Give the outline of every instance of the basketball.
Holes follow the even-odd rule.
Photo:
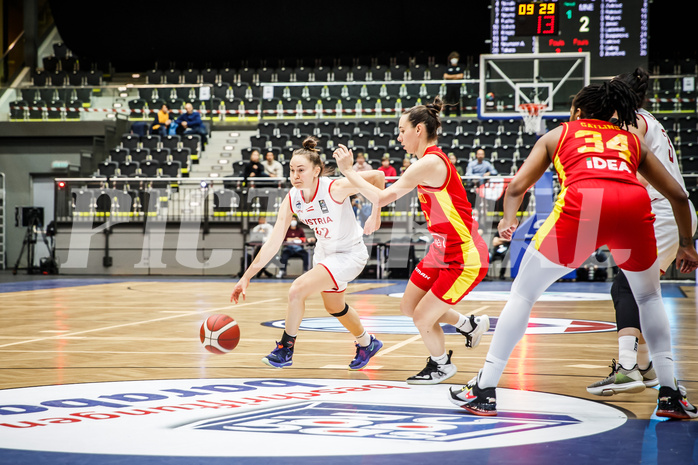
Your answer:
[[[236,321],[228,315],[220,314],[216,314],[207,318],[200,328],[200,340],[206,350],[215,354],[223,354],[232,351],[237,346],[240,336],[240,330]]]

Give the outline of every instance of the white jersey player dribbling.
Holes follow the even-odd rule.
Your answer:
[[[313,257],[313,265],[320,265],[326,268],[335,282],[335,288],[325,292],[341,292],[346,289],[347,283],[355,279],[363,270],[368,260],[368,252],[363,240],[363,232],[355,217],[349,198],[340,203],[333,199],[331,193],[331,188],[334,181],[326,177],[320,177],[316,190],[311,199],[304,199],[302,192],[294,187],[289,192],[290,208],[299,220],[315,231],[316,245]]]
[[[671,206],[668,200],[653,187],[649,184],[647,188],[651,200],[652,210],[655,215],[654,229],[657,242],[659,266],[662,272],[666,271],[675,258],[679,243],[678,230]],[[679,168],[676,153],[669,137],[660,122],[649,112],[644,109],[638,109],[637,114],[645,123],[647,128],[644,136],[645,142],[648,147],[662,163],[666,169],[679,184],[686,190],[684,181]],[[691,209],[693,216],[692,221],[694,234],[696,229],[696,219],[695,208]]]
[[[288,301],[282,337],[270,354],[262,359],[263,364],[276,368],[292,366],[296,341],[306,308],[306,300],[313,294],[320,294],[325,310],[355,337],[356,355],[347,367],[351,370],[363,369],[384,344],[365,329],[357,311],[346,302],[344,291],[348,282],[356,278],[362,271],[368,259],[368,254],[363,241],[363,230],[358,224],[350,204],[350,197],[359,191],[345,176],[330,181],[325,175],[332,171],[327,169],[317,147],[318,139],[310,135],[303,140],[302,147],[294,150],[289,165],[291,188],[279,207],[270,238],[264,243],[248,268],[235,285],[230,299],[236,303],[244,298],[251,279],[274,258],[288,235],[288,231],[296,217],[315,230],[316,246],[312,267],[294,280],[288,289]],[[385,184],[384,174],[376,169],[362,173],[366,180],[378,188],[383,189]],[[368,221],[372,224],[380,225],[380,210],[375,208]]]

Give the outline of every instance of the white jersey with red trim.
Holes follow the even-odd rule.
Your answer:
[[[335,181],[320,175],[316,191],[310,200],[304,199],[301,191],[295,187],[290,189],[289,194],[291,210],[298,218],[302,222],[313,229],[317,241],[316,248],[321,248],[325,253],[346,252],[358,246],[363,246],[363,231],[356,218],[348,197],[341,203],[334,200],[330,193],[331,184]]]
[[[644,137],[646,145],[660,161],[671,175],[683,188],[686,192],[685,184],[678,163],[676,152],[670,138],[662,124],[649,112],[641,108],[637,113],[645,122],[647,127],[647,131]],[[654,211],[656,203],[662,201],[662,208],[668,208],[671,213],[671,208],[669,203],[662,194],[657,191],[653,186],[648,185],[647,189],[651,199]]]
[[[678,249],[679,241],[678,229],[670,202],[649,183],[647,188],[651,201],[652,211],[655,216],[654,226],[658,252],[658,258],[661,271],[665,272],[674,260]],[[673,178],[686,190],[684,181],[680,171],[675,150],[671,141],[662,124],[650,113],[641,108],[637,113],[645,121],[647,128],[645,136],[645,143],[660,161]],[[692,220],[692,230],[695,234],[697,220],[694,206],[691,210]]]

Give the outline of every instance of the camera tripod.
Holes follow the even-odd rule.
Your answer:
[[[13,275],[16,275],[25,250],[27,251],[27,274],[34,274],[40,271],[40,267],[34,264],[35,256],[35,246],[37,242],[39,234],[41,234],[44,243],[51,254],[52,259],[54,259],[54,249],[51,247],[47,238],[43,231],[41,220],[38,217],[32,216],[29,220],[21,249],[17,260],[13,269]]]

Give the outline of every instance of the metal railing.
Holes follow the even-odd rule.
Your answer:
[[[173,222],[190,221],[239,222],[244,218],[256,219],[261,216],[275,217],[282,202],[289,189],[285,178],[269,178],[253,181],[240,177],[209,178],[126,177],[94,178],[56,178],[55,183],[55,220],[60,223],[83,221],[121,223],[136,223],[148,221],[162,221]],[[473,206],[473,214],[487,231],[492,228],[488,224],[498,220],[501,212],[503,194],[511,177],[494,176],[489,178],[462,177],[468,198]],[[420,208],[416,190],[382,209],[383,221],[425,220]],[[528,199],[521,213],[526,215],[534,205],[534,201]],[[395,182],[396,178],[386,178]]]

